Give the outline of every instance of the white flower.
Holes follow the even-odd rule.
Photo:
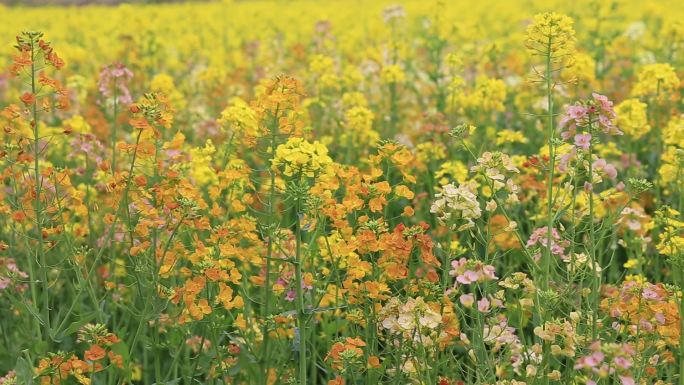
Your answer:
[[[435,196],[437,198],[431,207],[430,212],[437,215],[440,220],[445,223],[450,221],[454,216],[465,221],[459,229],[465,229],[474,226],[473,220],[481,217],[481,209],[475,193],[475,187],[471,184],[463,184],[456,187],[453,183],[442,186],[442,191]]]

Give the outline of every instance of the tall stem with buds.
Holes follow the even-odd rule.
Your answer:
[[[276,174],[274,170],[270,170],[270,189],[268,201],[268,217],[270,221],[268,231],[267,251],[265,263],[264,292],[264,302],[262,318],[264,324],[262,332],[263,334],[263,346],[262,361],[263,369],[262,385],[266,385],[268,380],[268,370],[270,346],[270,334],[268,322],[269,321],[271,300],[271,260],[273,256],[275,231],[276,231],[275,220],[276,191],[275,187],[276,179]],[[270,144],[271,149],[275,149],[277,144],[278,130],[278,116],[279,112],[276,108],[270,130],[271,137]]]
[[[36,239],[37,243],[36,252],[36,259],[39,263],[39,269],[42,286],[42,300],[41,313],[42,321],[46,336],[50,335],[49,287],[48,282],[46,256],[45,257],[43,238],[43,218],[42,213],[43,209],[41,200],[42,180],[39,161],[40,155],[40,137],[38,119],[37,99],[35,98],[36,92],[36,69],[35,65],[36,55],[36,39],[32,38],[30,43],[31,55],[31,93],[35,96],[31,107],[31,125],[33,129],[34,169],[34,179],[35,187],[34,208],[36,224]]]
[[[592,336],[594,340],[597,338],[597,316],[599,301],[599,293],[601,276],[597,269],[598,265],[596,253],[596,237],[594,209],[593,178],[593,141],[590,140],[588,154],[588,171],[590,187],[588,192],[589,210],[589,248],[588,246],[590,260],[592,264],[591,269],[592,278],[591,279],[591,304]],[[589,132],[591,132],[591,121],[589,127]]]
[[[297,196],[295,206],[295,267],[295,279],[296,301],[297,319],[299,339],[298,354],[299,352],[299,385],[307,385],[307,362],[306,358],[307,340],[306,319],[304,299],[302,286],[303,282],[302,268],[303,262],[301,254],[301,240],[302,236],[301,232],[300,209],[300,196]]]
[[[552,37],[549,35],[548,40],[547,48],[545,77],[546,83],[546,95],[548,112],[547,116],[548,136],[549,168],[547,183],[547,240],[543,263],[544,277],[542,281],[543,289],[547,289],[550,276],[551,258],[552,230],[554,226],[553,199],[553,183],[555,167],[555,153],[554,140],[555,135],[552,90],[553,86],[552,79],[552,64],[551,60],[552,54]]]

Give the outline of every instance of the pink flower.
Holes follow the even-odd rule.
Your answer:
[[[491,280],[495,280],[499,278],[496,276],[495,267],[491,265],[487,265],[483,267],[482,272],[486,278],[490,279]]]
[[[564,251],[569,245],[569,241],[562,239],[557,229],[551,229],[551,243],[550,247],[552,254],[558,256],[562,259],[566,258]],[[534,230],[526,244],[528,248],[535,246],[546,248],[548,244],[548,234],[547,227],[541,227]]]
[[[469,283],[477,282],[479,278],[479,274],[475,272],[470,270],[466,270],[462,275],[457,276],[456,280],[460,283],[465,284],[471,284]]]
[[[606,174],[609,178],[614,179],[616,178],[617,174],[617,170],[614,165],[608,163],[603,159],[599,158],[593,162],[592,167],[597,171],[601,171]]]
[[[573,105],[567,107],[564,115],[559,123],[559,127],[567,129],[561,133],[561,139],[568,140],[576,136],[576,127],[590,127],[594,129],[599,129],[609,135],[622,135],[623,133],[613,124],[613,120],[617,117],[613,107],[613,102],[609,100],[606,96],[595,93],[593,93],[591,99],[579,101]],[[581,147],[577,142],[576,146]]]
[[[639,323],[640,327],[644,330],[648,332],[650,332],[654,330],[654,328],[653,324],[649,321],[643,318],[639,320]]]
[[[569,123],[573,121],[573,126],[579,121],[583,120],[587,115],[588,109],[584,106],[576,104],[576,105],[567,106],[565,114],[559,123],[559,127],[563,128]]]
[[[104,67],[100,73],[98,81],[98,90],[107,98],[113,97],[116,93],[116,99],[119,104],[127,105],[132,103],[132,98],[129,90],[127,84],[133,77],[133,73],[121,63],[115,63],[108,66]]]
[[[575,147],[572,147],[570,151],[567,153],[561,156],[558,166],[558,170],[561,172],[566,172],[568,168],[568,164],[576,157],[577,152]]]
[[[595,101],[597,101],[604,113],[614,116],[615,116],[615,113],[613,109],[613,102],[609,100],[608,100],[607,96],[601,95],[597,93],[592,93],[592,97],[593,97]]]
[[[629,376],[619,376],[622,385],[634,385],[636,384],[633,378]]]
[[[586,357],[585,362],[586,365],[593,368],[599,366],[603,361],[605,357],[605,356],[602,352],[598,351],[593,353],[590,356]]]
[[[628,369],[633,364],[629,360],[623,357],[617,356],[619,357],[615,357],[613,361],[614,361],[615,365],[623,369]]]
[[[607,163],[604,159],[603,159],[600,158],[593,162],[592,167],[595,169],[603,169]]]
[[[482,312],[483,313],[488,312],[490,308],[490,303],[488,299],[484,298],[483,298],[477,302],[478,307],[478,311]]]
[[[460,303],[466,307],[470,308],[473,304],[474,302],[474,296],[471,294],[463,294],[465,295],[461,295],[459,299]]]
[[[659,300],[660,296],[656,291],[649,287],[648,287],[643,290],[642,294],[643,298],[650,300]]]
[[[296,294],[295,290],[294,289],[290,289],[286,294],[285,299],[286,300],[290,302],[292,302],[295,300]]]
[[[591,134],[577,134],[579,135],[575,135],[574,140],[575,146],[586,150],[589,149],[592,137]]]

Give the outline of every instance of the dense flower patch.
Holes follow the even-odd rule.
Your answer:
[[[438,2],[233,2],[70,8],[0,8],[0,113],[0,376],[0,385],[209,384],[309,385],[406,384],[433,385],[684,384],[684,214],[684,7],[676,2],[616,3],[600,1],[454,4]]]

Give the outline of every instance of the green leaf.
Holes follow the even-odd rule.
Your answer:
[[[16,363],[15,368],[17,379],[18,384],[27,385],[33,385],[34,374],[33,367],[29,361],[23,357],[18,358]]]
[[[67,336],[71,335],[77,332],[85,325],[87,324],[97,317],[98,311],[94,311],[84,315],[80,315],[78,321],[73,322],[66,328],[61,332],[56,332],[55,338],[60,340]]]

